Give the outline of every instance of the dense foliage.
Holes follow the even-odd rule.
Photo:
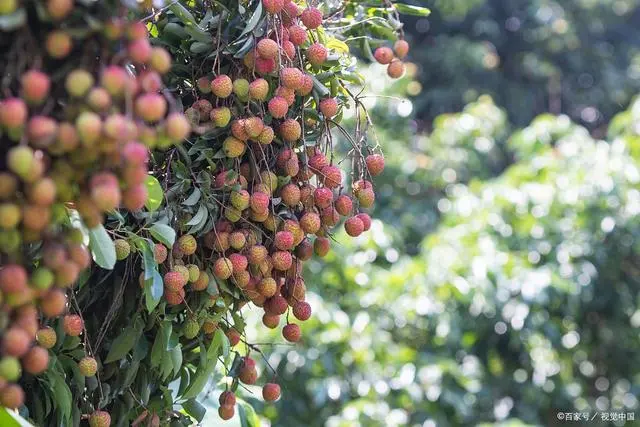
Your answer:
[[[314,337],[304,350],[284,348],[271,359],[287,377],[291,395],[270,413],[275,425],[352,426],[449,426],[509,422],[513,425],[563,425],[557,418],[557,411],[637,413],[640,388],[637,329],[640,325],[638,269],[640,265],[638,241],[640,161],[638,122],[640,118],[640,100],[611,121],[607,142],[595,139],[565,116],[541,115],[523,129],[505,136],[505,113],[485,97],[458,113],[436,118],[433,132],[419,146],[405,147],[418,161],[408,168],[405,160],[389,158],[381,181],[403,183],[394,193],[380,198],[382,217],[413,183],[437,186],[438,176],[448,181],[438,198],[419,197],[404,205],[409,209],[437,212],[439,226],[423,240],[415,257],[405,254],[405,223],[396,218],[385,225],[375,220],[372,235],[352,241],[343,239],[324,264],[311,263],[310,300],[318,317],[303,326],[303,332]],[[515,162],[495,179],[490,172],[493,146],[498,144]],[[420,162],[419,157],[436,158],[446,145],[449,161]],[[398,144],[390,134],[388,144]]]
[[[28,1],[1,0],[0,9],[2,98],[0,102],[0,291],[2,296],[0,378],[0,403],[39,425],[189,425],[203,420],[210,405],[219,410],[216,422],[233,418],[237,408],[243,424],[256,425],[254,410],[241,400],[236,406],[236,389],[260,383],[263,401],[275,401],[281,396],[277,372],[265,369],[259,377],[254,357],[265,355],[262,345],[247,341],[244,316],[250,303],[262,309],[264,326],[279,329],[284,339],[295,344],[301,337],[299,323],[312,317],[306,298],[302,262],[328,253],[336,226],[355,238],[370,228],[369,210],[376,199],[371,179],[382,172],[385,163],[376,140],[369,140],[372,123],[352,85],[363,84],[349,45],[365,49],[386,67],[389,78],[401,77],[409,45],[404,40],[398,12],[427,15],[427,9],[385,2],[365,7],[356,2],[300,6],[292,1],[270,0],[243,2],[101,2],[62,0]],[[351,105],[359,113],[352,129],[340,125],[344,109]],[[339,151],[332,128],[345,138],[349,148]]]

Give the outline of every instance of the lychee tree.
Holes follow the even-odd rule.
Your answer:
[[[368,230],[372,221],[366,211],[376,199],[371,178],[381,172],[385,162],[377,144],[368,140],[371,122],[353,86],[362,82],[351,47],[387,66],[390,78],[402,76],[407,48],[397,10],[424,15],[424,9],[384,2],[372,5],[355,2],[302,4],[282,0],[202,2],[32,1],[0,0],[0,245],[1,346],[0,363],[0,403],[39,425],[190,425],[206,413],[198,398],[205,389],[219,393],[219,416],[225,420],[235,416],[238,386],[261,384],[265,402],[279,399],[278,373],[267,369],[260,376],[254,359],[264,355],[261,346],[246,341],[243,311],[255,306],[264,311],[263,324],[270,328],[282,327],[283,339],[294,343],[302,338],[298,322],[310,319],[311,310],[305,298],[302,262],[328,253],[333,229],[343,222],[346,233],[355,237]],[[354,130],[340,126],[343,110],[354,107],[359,119]],[[333,130],[346,140],[349,148],[337,152]],[[243,406],[240,414],[248,424],[255,420],[249,407]]]

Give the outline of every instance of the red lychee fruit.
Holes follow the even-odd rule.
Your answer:
[[[270,197],[266,194],[262,192],[255,192],[251,195],[250,206],[252,210],[259,213],[267,211],[269,205]]]
[[[305,73],[303,75],[301,87],[296,90],[297,95],[305,96],[309,95],[312,92],[314,84],[313,78],[309,75],[309,74]]]
[[[148,191],[146,185],[142,183],[131,186],[125,191],[122,196],[123,202],[123,206],[128,210],[133,212],[141,210],[144,206],[147,201],[148,197]]]
[[[23,100],[19,98],[8,98],[1,102],[0,103],[0,124],[8,129],[20,128],[25,124],[28,114],[27,107]]]
[[[318,8],[311,7],[304,10],[301,15],[301,19],[304,25],[309,29],[315,29],[322,25],[322,21],[323,17],[322,13]]]
[[[280,87],[277,87],[275,92],[275,96],[280,97],[286,100],[287,101],[287,105],[290,106],[294,104],[295,100],[295,91],[291,89],[287,88],[283,86],[278,86]]]
[[[118,66],[113,65],[106,68],[101,75],[101,86],[104,87],[111,96],[118,97],[124,93],[129,77],[124,69]]]
[[[136,97],[135,106],[135,111],[137,115],[147,122],[156,122],[164,118],[167,110],[167,104],[165,98],[161,95],[157,93],[146,93]]]
[[[383,47],[385,46],[381,47],[380,47],[375,50],[374,57],[378,63],[383,64],[383,65],[388,64],[392,61],[394,56],[392,50],[388,47]]]
[[[86,377],[91,377],[95,375],[98,367],[96,359],[92,357],[85,356],[78,362],[78,366],[81,374]]]
[[[236,345],[240,342],[241,337],[239,332],[234,328],[231,328],[226,331],[226,335],[229,340],[231,348],[232,347]]]
[[[199,78],[196,82],[196,84],[200,92],[204,93],[202,94],[207,94],[211,92],[211,82],[207,76]]]
[[[360,213],[355,216],[358,218],[362,221],[363,225],[363,231],[367,231],[370,229],[371,225],[371,219],[369,215],[365,213]]]
[[[228,76],[223,74],[216,77],[211,83],[211,90],[216,97],[221,98],[226,98],[230,96],[232,92],[233,88],[232,79]]]
[[[282,42],[282,47],[283,51],[287,58],[291,60],[295,58],[296,56],[296,50],[295,45],[291,42],[287,40]]]
[[[231,391],[227,390],[223,392],[222,392],[219,397],[219,401],[220,405],[230,405],[232,406],[236,404],[236,395]]]
[[[301,332],[299,326],[296,324],[288,324],[283,327],[282,334],[283,336],[287,341],[295,343],[299,341],[301,336]]]
[[[263,386],[262,392],[263,398],[266,401],[271,402],[275,401],[279,399],[281,394],[280,386],[275,383],[268,383]]]
[[[162,244],[157,242],[154,246],[154,257],[156,264],[160,264],[164,263],[167,258],[168,252],[167,248]]]
[[[279,315],[283,314],[287,311],[288,305],[286,299],[280,295],[276,295],[266,300],[264,306],[265,312],[271,315]]]
[[[288,111],[288,106],[287,100],[281,97],[277,96],[269,100],[268,106],[268,110],[272,117],[277,118],[284,118]]]
[[[364,230],[364,225],[361,219],[356,216],[346,219],[344,226],[345,230],[349,236],[356,237],[360,235]]]
[[[34,116],[28,121],[27,134],[29,139],[33,146],[40,148],[46,148],[54,141],[57,131],[57,123],[52,119],[45,116]]]
[[[218,410],[219,417],[223,420],[228,420],[234,417],[235,413],[235,409],[233,405],[221,405]],[[268,0],[271,1],[275,1],[273,0]]]
[[[264,124],[263,120],[259,117],[250,117],[245,119],[244,124],[246,133],[248,134],[250,138],[255,139],[260,135],[264,128]]]
[[[31,344],[32,339],[24,329],[14,326],[6,330],[2,339],[2,350],[3,354],[16,357],[21,357],[27,352]]]
[[[30,349],[22,359],[22,365],[24,370],[29,373],[33,375],[39,374],[43,372],[47,369],[49,361],[49,355],[47,350],[39,346],[35,346]]]
[[[351,198],[347,195],[343,194],[338,197],[335,202],[334,206],[338,213],[343,216],[346,216],[351,214],[353,207],[353,203]]]
[[[69,314],[64,317],[63,322],[63,327],[66,334],[70,336],[79,336],[82,332],[84,325],[82,319],[79,315]]]
[[[109,413],[101,410],[97,410],[92,413],[89,418],[89,427],[109,427],[111,424],[111,418]]]
[[[261,58],[269,59],[273,59],[277,57],[279,48],[277,43],[275,41],[268,38],[263,38],[258,42],[256,46],[256,50],[258,54]]]
[[[364,208],[368,208],[372,207],[375,201],[375,194],[372,188],[364,188],[356,191],[356,197],[359,201],[360,207]]]
[[[250,138],[246,131],[245,124],[245,119],[239,119],[233,121],[231,125],[232,136],[242,141],[246,141]]]
[[[176,112],[168,115],[165,121],[165,130],[167,135],[171,141],[175,143],[179,143],[188,137],[191,132],[191,126],[189,122],[184,115]]]
[[[283,86],[292,90],[298,89],[302,84],[302,77],[303,73],[297,68],[290,67],[288,68],[283,68],[280,72],[280,79]]]
[[[21,265],[15,264],[7,264],[0,271],[0,290],[7,293],[16,292],[20,292],[26,289],[28,279],[26,270]]]
[[[258,74],[263,75],[269,74],[275,71],[276,67],[276,62],[274,59],[270,59],[259,57],[255,59],[255,70]]]
[[[396,59],[391,62],[388,66],[387,71],[388,76],[394,79],[401,78],[404,73],[405,69],[404,64],[402,61]]]
[[[271,255],[272,258],[273,268],[280,271],[284,271],[288,270],[291,266],[293,262],[292,256],[290,252],[284,251],[277,251]]]
[[[296,120],[292,119],[287,119],[279,126],[279,131],[280,135],[284,141],[292,143],[297,141],[301,136],[301,126]]]
[[[130,42],[127,48],[128,54],[132,61],[141,64],[146,63],[151,59],[152,49],[149,40],[145,38],[140,38]]]
[[[257,285],[256,288],[259,293],[265,297],[269,298],[275,295],[277,291],[277,285],[276,281],[272,278],[263,278]]]
[[[50,86],[50,78],[45,74],[36,70],[30,70],[23,74],[21,80],[21,84],[23,96],[26,101],[31,104],[41,104],[49,94]]]
[[[12,409],[16,409],[20,407],[24,404],[24,391],[19,385],[15,384],[9,384],[0,390],[0,405],[6,408]]]
[[[323,45],[317,42],[310,45],[306,52],[309,61],[312,65],[317,67],[322,65],[326,61],[328,56],[328,52],[327,48]]]
[[[384,158],[381,154],[371,154],[366,157],[365,161],[370,174],[373,176],[376,176],[382,173],[385,165]]]
[[[274,329],[279,325],[280,317],[279,315],[272,315],[265,313],[262,318],[262,324],[271,329]]]
[[[325,208],[330,206],[333,200],[333,192],[329,188],[325,187],[318,187],[314,192],[314,202],[317,207],[321,209]]]
[[[307,39],[307,33],[305,29],[297,25],[292,25],[288,27],[289,37],[289,41],[296,46],[301,46]]]
[[[164,276],[164,287],[174,292],[178,292],[180,290],[186,285],[186,281],[180,272],[176,271],[169,271]]]
[[[298,320],[305,321],[309,319],[311,315],[312,311],[311,312],[311,307],[306,301],[301,301],[296,303],[293,307],[293,314]]]
[[[405,58],[408,53],[409,49],[409,45],[407,41],[400,39],[395,42],[394,47],[394,51],[396,55],[399,59],[401,59]]]
[[[301,12],[298,6],[295,2],[291,1],[285,1],[281,17],[283,24],[288,25],[294,22],[295,18],[299,16]]]
[[[274,240],[274,244],[276,248],[282,251],[288,251],[292,249],[294,245],[294,237],[292,233],[288,231],[280,231],[275,234]]]
[[[338,111],[338,104],[335,98],[325,98],[320,101],[319,109],[326,118],[330,118],[336,115]]]
[[[298,205],[301,199],[301,195],[299,187],[295,184],[289,183],[282,188],[280,193],[282,201],[285,205],[292,207]]]
[[[342,182],[342,173],[340,169],[336,166],[329,165],[322,168],[321,173],[323,180],[324,185],[330,188],[335,188],[340,186]]]
[[[248,262],[247,258],[243,255],[238,253],[234,253],[228,256],[228,258],[231,263],[232,268],[233,272],[238,272],[244,270],[246,270],[248,266]]]
[[[258,244],[252,246],[247,253],[248,262],[253,265],[257,265],[264,261],[268,254],[268,250],[263,246]]]
[[[316,153],[312,155],[309,159],[308,163],[310,168],[315,172],[317,173],[321,171],[324,167],[328,166],[328,161],[325,155],[320,152],[316,152]]]
[[[331,207],[327,207],[321,211],[321,219],[322,225],[326,226],[331,227],[335,226],[340,220],[340,216],[335,208]]]
[[[283,8],[284,4],[284,0],[262,0],[263,6],[266,11],[271,14],[277,14],[281,12]]]
[[[178,290],[180,291],[172,291],[168,289],[165,288],[164,296],[169,306],[173,306],[181,304],[184,300],[185,294],[185,290],[183,289]]]
[[[255,361],[249,357],[247,355],[241,364],[238,377],[240,381],[246,384],[251,385],[256,383],[257,377],[257,371],[255,365]]]

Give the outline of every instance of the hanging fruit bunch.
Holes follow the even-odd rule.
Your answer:
[[[130,3],[62,0],[32,1],[0,0],[0,139],[0,335],[0,405],[19,410],[38,425],[107,425],[189,423],[205,414],[199,399],[221,360],[225,366],[219,414],[225,420],[235,415],[237,385],[258,383],[258,372],[252,356],[262,351],[245,338],[243,314],[249,303],[263,311],[264,326],[282,329],[283,339],[294,343],[302,338],[298,323],[311,317],[311,306],[305,301],[304,260],[328,254],[332,235],[339,226],[355,237],[370,229],[375,194],[371,178],[384,170],[384,159],[376,144],[368,144],[370,121],[359,98],[348,87],[362,81],[345,39],[368,34],[402,35],[393,4],[369,9],[370,18],[357,27],[351,26],[362,11],[356,3],[304,5],[290,1]],[[266,372],[262,398],[276,401],[281,393],[275,372]],[[356,131],[346,130],[340,123],[346,107],[356,109]],[[391,52],[390,66],[389,75],[397,78],[403,71]],[[403,58],[409,46],[397,40],[394,55]],[[358,45],[371,55],[368,41]],[[177,391],[168,387],[178,381]]]

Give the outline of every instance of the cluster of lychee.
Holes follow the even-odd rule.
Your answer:
[[[382,46],[377,48],[374,53],[374,57],[377,62],[383,65],[387,65],[387,74],[394,79],[399,78],[404,74],[405,68],[404,64],[402,60],[406,57],[409,51],[409,43],[403,39],[399,39],[394,44],[393,49],[386,46]]]
[[[91,265],[91,257],[82,231],[69,225],[72,210],[77,211],[86,227],[90,229],[102,223],[105,215],[120,207],[134,212],[144,207],[148,196],[144,180],[148,175],[149,148],[166,148],[185,139],[192,130],[183,113],[170,112],[169,101],[160,92],[163,87],[162,76],[171,68],[171,57],[165,49],[151,46],[144,23],[115,19],[105,21],[101,31],[91,33],[82,41],[100,46],[102,55],[98,61],[94,55],[79,60],[83,53],[81,43],[73,42],[67,28],[74,28],[73,0],[48,0],[45,5],[47,28],[54,28],[42,37],[42,52],[32,52],[26,69],[7,71],[13,64],[1,64],[7,85],[0,102],[0,278],[2,323],[0,369],[0,404],[12,408],[22,405],[24,396],[20,386],[15,384],[23,371],[33,374],[41,373],[48,364],[48,350],[55,342],[55,331],[40,325],[68,311],[66,291],[74,286],[81,272]],[[89,358],[80,362],[81,371],[91,374],[96,360]],[[64,317],[65,331],[68,321],[72,332],[79,334],[75,314]]]

